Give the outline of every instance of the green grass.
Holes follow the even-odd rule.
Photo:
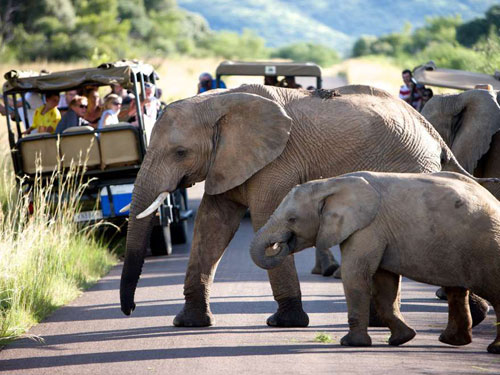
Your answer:
[[[3,168],[3,177],[0,182],[0,346],[21,335],[56,309],[70,301],[108,272],[111,267],[117,262],[117,258],[104,243],[95,236],[97,226],[82,229],[73,222],[73,216],[78,210],[78,200],[85,186],[76,173],[58,182],[56,173],[46,186],[39,177],[32,190],[25,191],[16,185],[14,177],[4,156],[0,163]],[[29,214],[30,197],[33,204],[33,213]],[[66,199],[52,199],[55,195]]]
[[[319,332],[321,333],[317,333],[314,340],[315,342],[326,343],[330,343],[333,341],[330,335],[326,334],[327,333]]]

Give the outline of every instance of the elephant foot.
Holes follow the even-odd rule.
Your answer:
[[[489,345],[487,349],[488,352],[494,354],[500,354],[500,341],[495,341]]]
[[[371,346],[372,342],[370,336],[365,332],[350,332],[342,338],[340,342],[341,345],[346,346]]]
[[[489,310],[489,306],[487,302],[482,298],[470,292],[469,297],[469,301],[470,311],[472,319],[472,327],[474,327],[483,321],[486,317]]]
[[[444,289],[445,288],[440,287],[436,292],[435,294],[437,298],[443,300],[447,300],[447,295]]]
[[[307,327],[309,323],[309,318],[302,308],[300,298],[288,298],[283,300],[278,301],[279,307],[277,312],[270,316],[267,320],[267,325],[273,327]]]
[[[482,298],[475,294],[469,292],[469,301],[470,311],[472,319],[472,327],[474,327],[481,323],[486,317],[489,310],[489,306],[487,302]],[[440,299],[447,300],[447,295],[444,288],[439,288],[436,292],[436,296]]]
[[[341,279],[341,269],[340,267],[333,273],[333,277],[336,279]]]
[[[199,309],[192,308],[188,308],[184,307],[176,316],[173,321],[174,326],[179,327],[202,327],[211,326],[215,324],[215,319],[210,311],[202,311]]]
[[[471,330],[451,331],[447,329],[442,332],[439,338],[439,341],[450,345],[457,346],[461,346],[466,345],[472,342],[472,337]]]
[[[311,271],[311,274],[315,274],[319,275],[322,274],[321,270],[321,266],[320,264],[316,264]]]
[[[316,249],[316,263],[314,267],[311,271],[312,274],[320,274],[326,277],[330,276],[339,268],[339,264],[336,261],[333,255],[329,249]]]
[[[393,333],[390,337],[388,341],[388,344],[392,346],[398,346],[403,344],[411,340],[415,337],[416,333],[416,331],[411,328],[407,326],[404,326],[399,332]]]

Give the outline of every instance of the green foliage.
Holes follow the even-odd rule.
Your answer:
[[[224,31],[217,33],[211,33],[206,39],[201,41],[201,47],[208,51],[211,51],[216,56],[220,56],[226,59],[240,59],[263,58],[268,57],[269,53],[265,46],[265,41],[250,30],[244,30],[241,36],[234,32]]]
[[[9,8],[14,16],[10,24],[0,25],[0,50],[4,56],[12,56],[20,61],[49,60],[91,60],[92,64],[124,58],[147,57],[173,55],[186,55],[198,57],[215,56],[227,59],[244,59],[268,58],[272,51],[266,47],[265,40],[246,28],[240,33],[227,31],[215,32],[211,30],[206,20],[198,14],[188,12],[177,7],[175,0],[25,0],[21,6],[15,6],[17,0],[4,0],[8,2],[0,6],[0,18]],[[281,49],[273,55],[279,57],[305,61],[314,61],[326,66],[338,60],[338,55],[334,50],[310,43],[303,43]]]
[[[314,340],[315,342],[326,343],[330,343],[333,341],[330,335],[329,335],[325,333],[321,332],[322,333],[317,333]]]
[[[424,26],[413,31],[407,26],[403,32],[385,35],[378,38],[365,36],[357,40],[352,51],[353,56],[382,55],[393,58],[403,66],[411,68],[419,64],[432,60],[440,67],[481,72],[492,74],[499,66],[500,39],[496,23],[500,24],[500,6],[492,6],[486,13],[485,18],[477,19],[464,24],[460,16],[446,17],[435,17],[427,18]]]
[[[289,59],[302,62],[311,61],[323,66],[328,66],[334,64],[340,60],[338,53],[332,49],[324,46],[311,43],[302,42],[300,43],[295,43],[278,49],[271,55],[274,57]]]

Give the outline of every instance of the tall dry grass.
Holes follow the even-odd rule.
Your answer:
[[[74,222],[73,217],[79,210],[79,200],[86,186],[80,178],[82,170],[73,167],[63,176],[61,169],[55,171],[49,179],[45,180],[38,173],[33,184],[29,188],[20,181],[16,185],[12,171],[4,167],[1,179],[0,205],[0,346],[22,334],[58,307],[75,298],[80,292],[106,273],[118,261],[105,245],[94,237],[95,227],[81,228]]]

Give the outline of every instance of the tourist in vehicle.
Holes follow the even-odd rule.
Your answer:
[[[111,92],[107,94],[104,98],[105,100],[109,95],[114,94],[115,94],[122,98],[122,102],[123,101],[128,97],[128,93],[126,89],[125,89],[119,84],[111,84],[110,86],[111,88]]]
[[[56,130],[56,134],[61,134],[65,130],[71,127],[83,126],[90,124],[84,118],[87,110],[88,104],[87,98],[79,95],[75,95],[69,104],[69,108],[67,112],[62,116],[61,120],[57,126]]]
[[[412,80],[412,72],[408,69],[406,69],[402,71],[402,74],[403,84],[400,88],[399,94],[399,98],[407,102],[407,103],[411,105],[412,103],[412,93],[414,88],[414,84]]]
[[[24,94],[26,103],[28,119],[30,126],[33,122],[33,119],[35,111],[38,107],[41,107],[44,103],[40,94],[35,92],[28,92]],[[19,114],[20,121],[25,122],[23,105],[22,98],[19,98],[16,102],[15,106]],[[15,117],[14,108],[12,100],[11,101],[9,97],[9,102],[8,104],[11,117],[14,121]],[[6,114],[6,108],[2,105],[3,108],[0,108],[0,112],[4,115]]]
[[[210,73],[204,72],[199,76],[199,80],[197,94],[201,93],[217,88],[216,80],[214,79]],[[219,88],[226,88],[225,84],[221,79],[219,83]]]
[[[422,95],[422,100],[420,110],[421,111],[425,105],[433,96],[433,90],[429,88],[425,88]]]
[[[39,133],[54,133],[57,125],[61,119],[61,115],[57,107],[60,98],[58,92],[46,92],[45,97],[46,103],[36,109],[34,114],[33,121],[32,125],[25,131],[21,134],[29,134],[34,131],[36,131]]]
[[[98,123],[100,118],[103,111],[101,104],[100,96],[97,88],[90,88],[87,92],[86,96],[88,100],[88,106],[85,118],[94,128],[97,128]]]
[[[264,85],[274,86],[278,86],[278,80],[277,76],[270,76],[266,75],[264,79]]]
[[[295,78],[294,76],[286,76],[279,82],[279,86],[281,87],[290,88],[302,88],[302,86],[301,85],[296,83]]]
[[[105,126],[112,124],[116,124],[119,123],[118,114],[120,111],[122,103],[122,98],[115,94],[111,94],[107,96],[104,105],[104,110],[102,114],[98,123],[97,129],[101,129]]]
[[[414,86],[412,94],[412,100],[411,104],[416,110],[420,112],[422,108],[422,98],[425,88],[426,90],[425,85],[417,83]]]
[[[60,100],[58,106],[59,111],[63,110],[67,110],[68,109],[70,104],[74,97],[78,94],[77,90],[69,90],[64,93],[60,95]]]

